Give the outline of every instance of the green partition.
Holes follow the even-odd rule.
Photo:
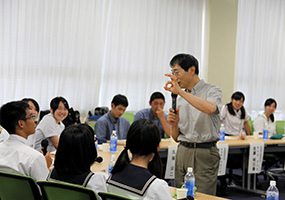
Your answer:
[[[127,119],[130,123],[131,125],[134,119],[134,114],[132,113],[125,112],[122,116]]]
[[[276,133],[279,134],[283,135],[284,133],[284,127],[285,121],[276,121]]]
[[[250,131],[251,135],[253,135],[254,130],[253,126],[253,122],[250,116],[248,122],[249,123]]]

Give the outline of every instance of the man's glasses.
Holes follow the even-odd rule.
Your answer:
[[[34,115],[30,115],[30,116],[23,119],[24,120],[31,119],[31,118],[35,119],[36,116],[33,114]]]

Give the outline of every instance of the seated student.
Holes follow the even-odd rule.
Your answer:
[[[97,153],[94,142],[94,134],[93,130],[89,125],[83,124],[78,124],[76,125],[72,125],[66,128],[62,133],[59,140],[59,143],[55,158],[54,167],[51,171],[47,179],[47,180],[60,181],[66,182],[83,186],[92,189],[97,193],[100,191],[107,191],[106,186],[106,179],[104,174],[90,172],[90,166],[94,163],[97,156]]]
[[[253,123],[254,131],[261,133],[263,133],[263,129],[267,127],[268,127],[269,131],[269,134],[272,135],[276,133],[276,122],[274,119],[274,113],[277,107],[277,103],[274,99],[270,98],[266,100],[264,105],[265,111],[265,112],[261,114],[255,119]]]
[[[25,98],[21,100],[28,103],[32,113],[33,114],[35,115],[35,123],[37,124],[38,115],[40,111],[40,109],[39,105],[36,100],[35,100],[31,98]]]
[[[155,92],[151,95],[150,99],[149,104],[151,107],[152,108],[146,108],[137,112],[134,117],[134,121],[138,120],[139,119],[149,119],[153,121],[159,126],[161,134],[161,138],[164,138],[164,133],[168,136],[166,137],[170,137],[170,131],[171,129],[169,124],[167,121],[167,114],[165,114],[163,110],[165,103],[165,98],[163,94],[159,92]]]
[[[6,141],[9,137],[9,133],[0,125],[0,143]]]
[[[234,93],[233,93],[231,97],[231,102],[223,106],[221,112],[221,123],[224,124],[225,128],[225,133],[228,135],[238,135],[242,132],[244,128],[247,135],[250,135],[250,131],[249,122],[248,124],[249,117],[243,105],[245,100],[244,94],[238,91]]]
[[[158,154],[159,144],[161,139],[158,126],[150,120],[141,119],[132,123],[127,135],[126,146],[119,156],[111,173],[111,175],[107,181],[107,191],[125,196],[126,196],[132,199],[145,199],[166,200],[170,200],[172,199],[168,185],[165,181],[156,177],[155,175],[160,177],[162,168],[160,158]],[[128,155],[128,149],[132,154],[131,161]]]
[[[234,93],[233,93],[231,97],[231,102],[227,104],[222,107],[221,112],[220,119],[221,117],[221,122],[225,127],[225,131],[226,135],[232,135],[237,136],[242,132],[244,128],[247,135],[250,135],[250,130],[248,121],[249,117],[243,105],[245,100],[245,98],[244,94],[238,91]],[[242,167],[242,156],[240,155],[229,155],[228,158],[227,166],[232,172],[232,168],[238,168]],[[227,195],[228,193],[226,178],[226,176],[220,176],[218,177],[221,183],[220,191],[217,192],[221,194],[222,195]],[[237,178],[235,180],[239,181]]]
[[[37,181],[40,180],[45,180],[49,172],[48,168],[51,164],[52,161],[50,157],[49,153],[47,153],[46,158],[39,152],[35,150],[27,145],[27,137],[30,135],[35,133],[35,115],[32,114],[28,104],[22,101],[13,101],[15,102],[10,102],[2,106],[0,112],[0,124],[7,130],[10,135],[8,139],[0,144],[0,171],[4,171],[9,172],[16,173],[32,177]]]
[[[21,100],[27,103],[28,103],[32,113],[33,114],[35,115],[35,124],[37,124],[38,115],[40,111],[39,104],[34,99],[30,98],[25,98]],[[28,139],[29,146],[31,146],[33,148],[35,136],[35,134],[33,134],[29,136]]]
[[[43,139],[47,139],[49,143],[47,150],[51,152],[57,149],[60,133],[64,130],[65,126],[62,122],[67,116],[69,107],[68,103],[66,99],[62,97],[56,97],[51,100],[50,105],[50,113],[44,116],[37,126],[35,136],[35,141],[34,148],[39,151],[40,151],[41,147],[41,143]]]
[[[98,140],[110,140],[110,134],[111,136],[113,130],[116,130],[116,133],[118,137],[118,139],[125,139],[126,137],[127,132],[130,126],[130,124],[128,120],[123,117],[121,117],[124,113],[128,105],[128,101],[126,97],[123,95],[117,94],[119,95],[114,96],[112,101],[111,104],[111,110],[107,113],[98,119],[98,120],[95,125],[95,133]]]

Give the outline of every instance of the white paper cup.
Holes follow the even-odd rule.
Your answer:
[[[257,139],[259,138],[259,132],[253,132],[254,138]]]
[[[188,189],[183,188],[179,188],[176,190],[177,194],[177,199],[182,199],[187,197],[187,193]]]
[[[110,143],[104,143],[103,142],[102,147],[103,152],[109,152],[110,145],[108,144]]]

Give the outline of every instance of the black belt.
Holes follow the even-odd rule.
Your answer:
[[[183,141],[180,141],[180,144],[188,148],[210,148],[214,146],[216,146],[216,141],[214,142],[196,143],[191,143]]]

